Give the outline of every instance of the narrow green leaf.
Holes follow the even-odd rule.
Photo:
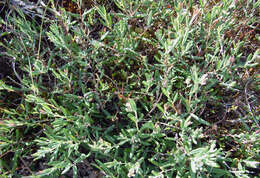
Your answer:
[[[77,166],[75,164],[73,167],[73,178],[77,178]]]
[[[11,86],[6,85],[1,79],[0,82],[0,90],[7,90],[11,92],[14,91],[13,87]]]
[[[153,17],[152,19],[153,15],[152,10],[151,10],[148,15],[147,22],[147,26],[150,26],[152,22]]]
[[[61,174],[64,174],[68,172],[72,166],[72,164],[68,164],[62,172]]]
[[[212,125],[210,123],[202,119],[195,115],[196,114],[191,113],[190,116],[202,124],[209,126]]]
[[[137,123],[137,119],[133,114],[129,113],[126,115],[135,123]]]
[[[135,112],[137,111],[136,105],[134,100],[130,99],[129,100],[129,101],[132,111]]]
[[[258,168],[260,166],[260,162],[258,161],[257,161],[243,160],[244,163],[248,166],[254,168]]]

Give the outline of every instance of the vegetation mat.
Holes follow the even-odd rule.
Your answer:
[[[0,2],[0,177],[92,177],[152,177],[260,177],[260,172],[260,94],[260,49],[259,0],[81,0],[5,0]]]

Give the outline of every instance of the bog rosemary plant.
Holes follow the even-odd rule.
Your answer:
[[[6,5],[6,13],[1,12],[0,26],[1,34],[0,38],[1,66],[7,66],[0,69],[0,177],[20,177],[24,176],[39,177],[86,177],[90,176],[115,177],[258,177],[260,160],[259,111],[259,35],[259,1],[252,0],[224,1],[138,0],[88,1],[74,0],[70,2],[79,8],[74,12],[71,7],[64,7],[52,0],[44,1],[36,6],[41,9],[41,16],[27,15],[24,10]]]

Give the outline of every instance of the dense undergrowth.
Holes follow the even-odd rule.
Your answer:
[[[19,177],[23,176],[40,177],[220,177],[259,177],[260,169],[259,65],[260,59],[259,40],[259,11],[260,1],[252,0],[195,1],[167,0],[117,0],[105,1],[79,0],[63,2],[52,0],[36,4],[34,9],[29,9],[13,0],[0,4],[2,7],[0,23],[0,60],[0,171],[1,177]]]

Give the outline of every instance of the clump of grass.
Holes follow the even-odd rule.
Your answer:
[[[83,1],[73,1],[76,8],[72,12],[71,7],[61,8],[52,1],[41,4],[42,11],[36,18],[32,17],[32,13],[14,8],[1,19],[1,56],[8,60],[7,67],[9,72],[1,77],[0,84],[1,97],[0,114],[0,158],[1,176],[48,176],[57,177],[62,175],[70,177],[81,177],[96,174],[106,177],[232,177],[242,177],[259,176],[259,153],[260,149],[259,124],[259,45],[258,25],[259,3],[253,0],[245,1],[183,1],[115,0],[100,2],[89,1],[88,5],[81,6]],[[5,105],[8,93],[8,102],[14,105]]]

